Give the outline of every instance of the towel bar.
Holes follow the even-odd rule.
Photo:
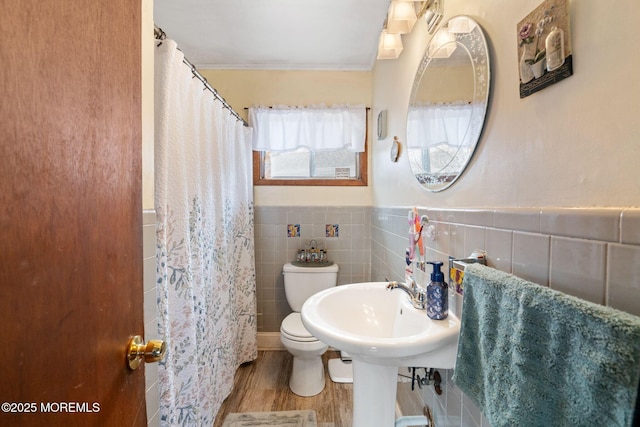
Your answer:
[[[486,265],[486,253],[483,251],[475,251],[469,258],[455,259],[452,257],[449,258],[449,268],[450,288],[455,290],[458,294],[462,295],[464,291],[464,284],[463,282],[465,269],[469,264],[478,263]]]

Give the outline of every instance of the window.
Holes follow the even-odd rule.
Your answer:
[[[249,114],[251,126],[254,130],[254,185],[353,186],[367,186],[367,157],[366,146],[368,122],[366,109],[362,107],[353,107],[263,108],[259,110],[252,107]]]

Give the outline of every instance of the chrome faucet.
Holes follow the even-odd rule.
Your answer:
[[[397,289],[401,290],[408,294],[411,302],[414,308],[422,310],[425,310],[426,308],[427,295],[426,290],[418,286],[413,279],[409,279],[408,284],[391,281],[387,284],[386,289],[390,291]]]

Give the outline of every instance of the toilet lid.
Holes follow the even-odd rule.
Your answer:
[[[290,337],[295,340],[302,341],[315,341],[317,340],[312,334],[307,331],[302,322],[300,313],[295,312],[288,315],[283,321],[281,325],[281,332],[282,332]]]

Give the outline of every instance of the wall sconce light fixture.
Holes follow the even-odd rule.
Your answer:
[[[387,22],[387,32],[393,34],[407,34],[411,32],[417,19],[415,7],[413,2],[396,0],[391,3],[388,13]]]
[[[379,39],[377,59],[397,59],[402,51],[403,47],[401,38],[401,34],[389,34],[386,29],[381,32]]]
[[[403,48],[400,34],[407,34],[411,32],[417,19],[424,17],[427,24],[427,28],[429,33],[433,32],[443,16],[443,4],[444,0],[392,0],[388,11],[387,18],[379,39],[377,59],[397,59],[402,51]]]

